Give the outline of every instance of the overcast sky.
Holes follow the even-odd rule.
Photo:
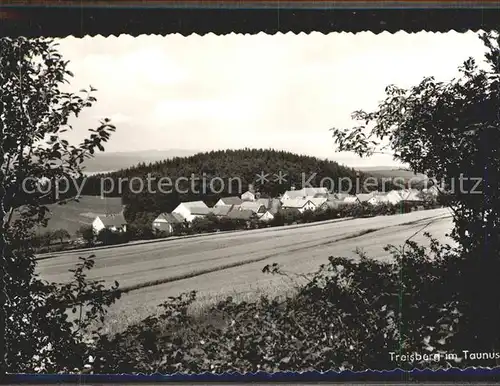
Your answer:
[[[197,35],[141,36],[66,38],[60,41],[60,49],[75,75],[70,88],[75,91],[92,84],[97,90],[97,103],[76,121],[72,139],[80,140],[89,128],[95,127],[99,119],[109,116],[118,128],[107,146],[107,151],[127,151],[157,149],[188,149],[205,150],[229,148],[257,147],[281,149],[331,159],[350,166],[395,165],[390,156],[378,155],[366,161],[347,153],[336,153],[329,129],[333,127],[352,127],[350,114],[357,109],[374,109],[383,97],[386,85],[413,86],[425,76],[434,76],[439,80],[449,80],[457,75],[457,67],[470,56],[482,59],[485,48],[475,33],[427,33],[409,34],[401,32],[396,34],[348,33],[323,35],[319,33],[305,34],[252,35],[202,36]]]

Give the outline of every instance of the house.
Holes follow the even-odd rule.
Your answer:
[[[359,202],[357,196],[353,195],[348,195],[348,196],[344,198],[343,202],[347,204],[351,204]]]
[[[92,227],[95,233],[99,233],[103,229],[108,229],[114,232],[126,232],[127,228],[127,223],[122,212],[119,213],[110,215],[97,216],[92,223]]]
[[[175,225],[184,223],[184,218],[177,213],[162,213],[154,220],[152,225],[153,229],[159,231],[164,232],[169,234],[173,233]]]
[[[329,196],[329,197],[335,200],[339,200],[343,201],[346,198],[350,196],[348,193],[334,193]]]
[[[211,213],[217,217],[223,217],[227,216],[230,211],[236,208],[237,210],[238,206],[232,205],[222,205],[217,207],[211,208]]]
[[[226,197],[219,199],[215,205],[213,206],[216,207],[226,205],[241,205],[243,201],[240,197],[234,196],[230,197]]]
[[[195,201],[191,202],[184,202],[179,204],[172,212],[172,214],[179,214],[185,221],[192,222],[194,218],[203,217],[209,214],[212,210],[202,201]]]
[[[319,198],[319,197],[323,198],[327,198],[329,194],[328,189],[325,187],[321,187],[317,188],[313,187],[311,188],[303,188],[302,191],[304,191],[304,196],[308,198],[310,197],[313,198]]]
[[[305,198],[311,198],[320,197],[327,198],[329,194],[328,189],[324,187],[317,188],[313,187],[311,188],[303,188],[299,190],[293,189],[284,193],[281,198],[282,202],[286,200],[292,199]]]
[[[316,210],[318,208],[325,203],[328,199],[325,197],[314,197],[309,199],[313,204]]]
[[[418,204],[423,203],[423,199],[420,192],[416,189],[405,189],[399,192],[402,198],[402,202],[407,203]]]
[[[370,197],[366,202],[367,202],[372,205],[389,204],[396,204],[400,202],[401,201],[401,197],[399,191],[393,190],[389,192],[377,192]]]
[[[292,199],[284,200],[282,203],[282,208],[285,209],[296,209],[301,213],[302,213],[307,210],[314,210],[316,209],[316,205],[311,201],[313,199],[302,198],[298,198],[296,199]]]
[[[335,199],[328,199],[319,206],[320,211],[321,210],[336,209],[336,210],[348,205],[350,205],[343,200]]]
[[[259,221],[266,222],[270,221],[274,219],[274,214],[273,214],[268,210],[267,210],[263,213],[259,213],[257,214]]]
[[[239,207],[240,210],[250,210],[255,213],[265,213],[267,210],[266,206],[257,202],[244,201]]]
[[[347,203],[360,203],[367,202],[379,193],[377,192],[372,192],[368,193],[360,193],[356,195],[349,195],[348,197],[344,198],[344,202]]]
[[[280,198],[281,202],[294,199],[304,198],[304,192],[301,190],[295,190],[293,187],[291,190],[287,191],[286,190]]]
[[[256,200],[256,194],[250,191],[247,191],[241,195],[241,200],[244,201],[248,201],[252,202]]]

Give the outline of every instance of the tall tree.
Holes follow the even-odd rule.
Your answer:
[[[97,149],[104,150],[103,143],[107,141],[115,127],[106,119],[81,143],[75,146],[68,143],[61,134],[72,128],[71,121],[86,107],[90,107],[96,100],[92,93],[97,90],[91,87],[76,94],[62,91],[62,87],[73,75],[68,69],[68,61],[64,60],[58,50],[57,44],[52,39],[0,38],[0,119],[2,144],[0,150],[1,167],[0,196],[0,244],[1,277],[0,292],[2,308],[0,315],[1,328],[0,345],[3,349],[1,372],[29,370],[30,353],[35,352],[54,338],[42,315],[43,301],[51,296],[52,287],[48,287],[35,276],[33,252],[27,243],[36,225],[44,224],[46,209],[42,204],[47,196],[36,189],[42,180],[54,184],[64,177],[69,179],[82,175],[80,165],[87,157],[91,157]]]
[[[444,182],[447,202],[453,212],[455,225],[452,235],[459,244],[464,263],[456,274],[461,280],[460,299],[465,305],[470,331],[477,331],[476,343],[479,349],[488,349],[491,345],[499,347],[500,341],[496,328],[500,322],[500,300],[497,283],[500,270],[500,183],[498,172],[500,165],[500,124],[499,120],[500,102],[500,38],[497,31],[480,35],[487,49],[486,60],[489,68],[481,68],[471,57],[460,68],[461,77],[448,82],[438,82],[432,77],[425,78],[421,83],[406,90],[392,85],[386,88],[386,97],[374,112],[356,111],[352,117],[362,123],[358,126],[350,129],[333,129],[333,134],[339,150],[352,151],[361,156],[369,156],[378,151],[389,149],[393,152],[394,158],[407,164],[415,171]]]

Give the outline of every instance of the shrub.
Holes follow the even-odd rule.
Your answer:
[[[459,252],[432,240],[430,248],[424,248],[409,241],[403,248],[387,247],[395,261],[390,263],[369,259],[360,251],[358,261],[333,256],[289,296],[273,298],[262,296],[258,301],[236,302],[230,297],[198,314],[190,313],[189,308],[197,298],[194,292],[171,298],[161,306],[164,311],[157,316],[152,316],[113,337],[103,337],[97,344],[95,370],[101,372],[156,372],[169,373],[178,371],[191,373],[237,371],[241,372],[258,371],[352,370],[449,366],[456,365],[442,358],[437,362],[397,362],[390,356],[399,353],[433,353],[460,352],[473,334],[462,331],[461,303],[455,292],[461,286],[457,274],[461,269]],[[263,268],[264,272],[292,277],[274,263]]]

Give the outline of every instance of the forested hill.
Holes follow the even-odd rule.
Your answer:
[[[155,179],[151,184],[153,192],[147,192],[147,183],[142,193],[131,193],[129,183],[123,183],[122,190],[123,202],[135,212],[160,212],[172,210],[180,201],[195,200],[203,200],[209,204],[215,203],[220,196],[239,195],[247,190],[250,183],[264,196],[275,197],[294,186],[298,189],[302,187],[303,178],[307,181],[313,174],[317,175],[309,181],[314,186],[318,186],[323,178],[328,177],[334,181],[336,191],[339,178],[349,179],[355,183],[357,172],[361,181],[369,175],[364,174],[330,161],[283,151],[259,149],[242,149],[240,150],[225,150],[200,153],[187,157],[178,157],[148,164],[141,163],[133,167],[106,174],[97,174],[87,179],[85,194],[100,194],[100,178],[111,177],[115,182],[115,190],[108,196],[119,196],[118,179],[137,177],[145,180],[148,175]],[[156,181],[163,177],[169,177],[173,183],[180,178],[188,179],[193,175],[200,179],[194,183],[195,189],[191,180],[180,183],[181,190],[190,190],[185,193],[174,192],[166,194],[158,192]],[[255,181],[260,173],[268,174],[266,183]],[[286,181],[275,181],[280,170]],[[132,189],[138,192],[140,183],[137,178]],[[330,188],[332,182],[325,182],[324,186]],[[203,175],[206,183],[204,188],[201,179]],[[224,186],[220,194],[221,180]],[[238,181],[242,181],[240,190]],[[212,188],[209,184],[213,181]]]

